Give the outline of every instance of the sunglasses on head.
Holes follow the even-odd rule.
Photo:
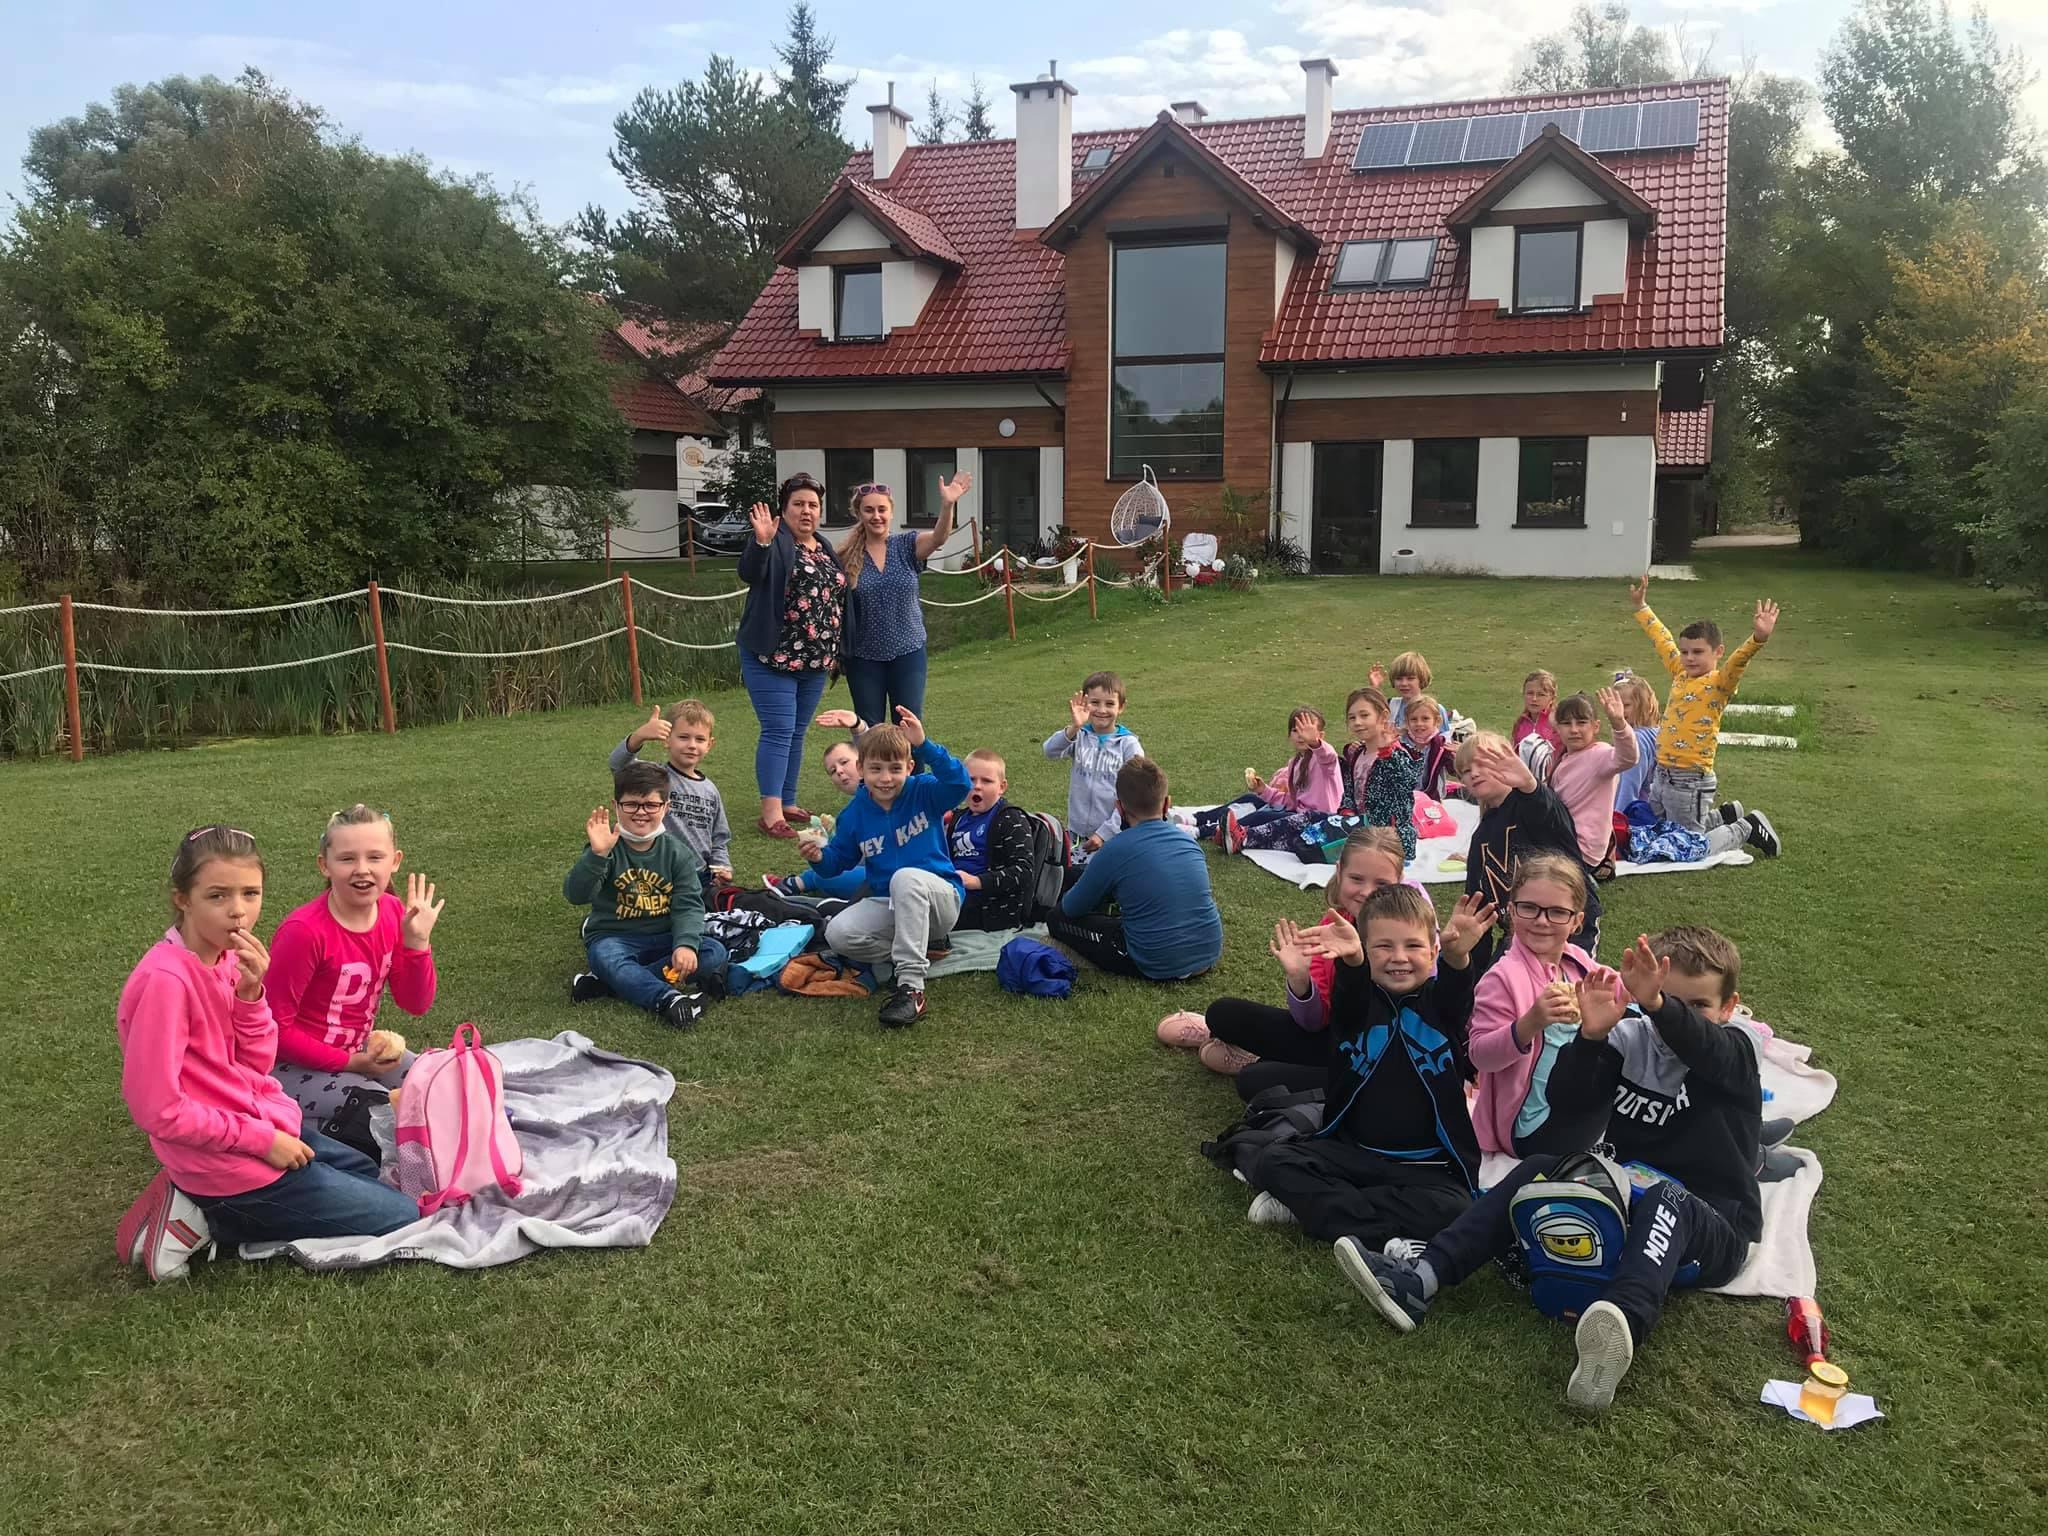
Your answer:
[[[876,482],[864,482],[854,488],[855,498],[864,497],[871,494],[876,494],[893,497],[893,492],[889,484]]]

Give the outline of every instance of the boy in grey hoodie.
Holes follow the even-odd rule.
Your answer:
[[[1145,754],[1138,738],[1118,722],[1127,700],[1123,680],[1114,672],[1100,671],[1090,674],[1069,702],[1071,722],[1045,740],[1044,751],[1049,760],[1072,759],[1068,806],[1068,828],[1073,844],[1073,864],[1080,865],[1120,829],[1115,781],[1124,764]]]
[[[691,697],[672,706],[665,712],[658,707],[610,753],[609,766],[615,776],[650,740],[665,743],[668,807],[663,827],[693,850],[704,867],[701,876],[708,911],[710,894],[719,879],[731,881],[730,827],[719,789],[701,770],[701,763],[715,743],[713,713],[701,702]]]

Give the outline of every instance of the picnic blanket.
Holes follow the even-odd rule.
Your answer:
[[[1810,1150],[1789,1146],[1783,1149],[1802,1164],[1795,1177],[1760,1185],[1763,1231],[1743,1269],[1726,1285],[1710,1288],[1718,1294],[1768,1297],[1813,1296],[1817,1289],[1817,1273],[1808,1230],[1810,1211],[1823,1176],[1820,1161]],[[1830,1104],[1838,1086],[1833,1075],[1810,1065],[1810,1047],[1770,1035],[1761,1047],[1761,1080],[1766,1094],[1764,1118],[1789,1117],[1802,1124]],[[1514,1156],[1489,1153],[1482,1162],[1481,1184],[1489,1187],[1517,1165]]]
[[[1465,858],[1481,813],[1478,805],[1459,800],[1447,800],[1444,805],[1459,829],[1459,836],[1422,839],[1418,843],[1416,858],[1408,864],[1406,873],[1421,883],[1463,883],[1466,877]],[[1304,862],[1287,850],[1246,850],[1243,856],[1262,869],[1300,888],[1326,887],[1335,870],[1333,865]],[[1616,863],[1617,877],[1696,871],[1720,865],[1746,865],[1754,862],[1754,855],[1738,848],[1690,862]]]
[[[977,972],[995,972],[1003,946],[1021,934],[1043,941],[1049,937],[1046,927],[1041,924],[1029,927],[1016,927],[999,930],[954,930],[948,938],[949,950],[942,958],[933,961],[928,972],[928,980],[936,980],[950,975]],[[888,961],[880,961],[873,968],[878,987],[889,987],[893,981],[893,967]]]
[[[501,1265],[549,1248],[645,1247],[650,1243],[675,1198],[676,1166],[667,1151],[667,1104],[676,1088],[672,1074],[657,1065],[605,1051],[576,1031],[563,1031],[552,1039],[519,1039],[491,1044],[505,1071],[505,1104],[524,1156],[523,1193],[510,1201],[496,1190],[380,1237],[312,1239],[241,1247],[244,1259],[285,1257],[312,1271],[355,1269],[401,1259],[429,1261],[464,1270]]]

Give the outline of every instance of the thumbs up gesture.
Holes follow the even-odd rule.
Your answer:
[[[651,711],[649,718],[631,732],[628,744],[630,749],[636,752],[649,741],[666,741],[671,733],[672,726],[663,716],[661,708],[657,704]]]

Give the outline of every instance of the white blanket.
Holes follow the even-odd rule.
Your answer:
[[[1725,1295],[1782,1297],[1815,1295],[1817,1275],[1808,1229],[1811,1208],[1822,1179],[1821,1163],[1812,1151],[1788,1146],[1784,1149],[1801,1162],[1801,1171],[1793,1178],[1760,1185],[1763,1231],[1743,1269],[1728,1283],[1711,1289]],[[1838,1088],[1834,1076],[1810,1065],[1810,1047],[1773,1037],[1762,1046],[1761,1079],[1767,1097],[1762,1108],[1764,1119],[1788,1117],[1802,1123],[1828,1106]],[[1517,1165],[1514,1156],[1489,1153],[1482,1161],[1481,1184],[1490,1188]]]
[[[578,1032],[564,1031],[551,1040],[521,1039],[491,1044],[505,1072],[505,1104],[523,1153],[522,1193],[510,1201],[496,1191],[448,1208],[381,1237],[313,1239],[242,1247],[245,1260],[282,1256],[314,1271],[362,1268],[398,1259],[424,1260],[466,1270],[508,1263],[548,1248],[647,1247],[675,1198],[676,1166],[668,1154],[666,1106],[676,1088],[673,1075],[656,1065],[603,1051]]]

